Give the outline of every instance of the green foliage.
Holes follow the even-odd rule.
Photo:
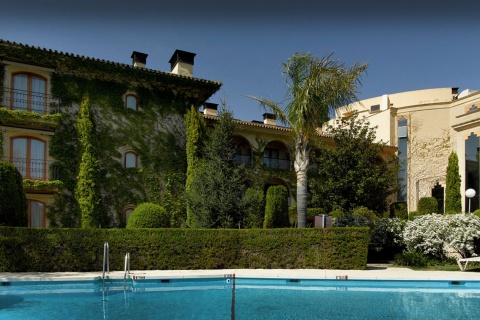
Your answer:
[[[371,227],[372,225],[371,221],[366,218],[367,217],[359,216],[355,216],[351,214],[347,214],[342,216],[333,219],[333,226],[336,227]]]
[[[56,191],[62,188],[64,184],[60,181],[56,180],[47,181],[43,180],[39,180],[23,179],[23,185],[25,189],[32,189],[44,191]]]
[[[126,228],[130,229],[133,228],[166,228],[170,227],[171,219],[171,215],[168,214],[164,207],[157,204],[151,203],[143,203],[138,205],[135,209],[131,214],[127,224]]]
[[[377,217],[377,216],[374,211],[369,209],[365,207],[358,207],[354,209],[352,215],[355,216],[363,217],[370,221],[370,223],[374,223],[376,221]]]
[[[57,128],[59,123],[62,119],[62,114],[39,114],[34,112],[30,112],[21,110],[9,110],[4,108],[0,108],[0,120],[2,123],[6,123],[18,125],[27,126],[30,128],[45,129],[53,129]]]
[[[326,214],[326,211],[322,208],[307,208],[307,216],[313,216]]]
[[[244,182],[246,177],[243,166],[237,164],[234,159],[235,153],[235,147],[231,142],[231,138],[234,132],[235,126],[232,115],[229,111],[223,110],[219,114],[220,121],[216,123],[205,144],[204,149],[204,158],[198,161],[197,166],[194,170],[190,182],[189,190],[187,190],[187,202],[192,210],[192,214],[189,221],[189,226],[195,228],[226,228],[239,227],[244,219],[241,206],[244,187]]]
[[[338,208],[335,209],[329,212],[329,216],[330,215],[334,218],[336,218],[341,217],[345,215],[345,213],[342,209]]]
[[[19,227],[28,225],[27,208],[27,202],[24,190],[22,184],[22,176],[16,167],[5,161],[1,161],[0,166],[0,225],[11,226],[17,226]]]
[[[364,119],[359,119],[357,115],[352,115],[344,126],[338,127],[330,127],[328,131],[332,134],[335,144],[335,148],[320,146],[317,157],[312,156],[314,165],[311,170],[309,183],[310,189],[310,205],[321,207],[329,211],[339,207],[346,211],[350,211],[357,207],[363,206],[371,209],[380,217],[387,209],[387,197],[395,192],[395,185],[397,170],[397,166],[392,162],[397,160],[393,158],[386,162],[380,159],[380,154],[386,145],[384,142],[376,143],[376,128],[370,127],[368,121]]]
[[[438,213],[438,202],[436,198],[432,197],[423,197],[419,199],[417,211],[422,215],[434,213]]]
[[[287,189],[283,186],[272,186],[268,188],[266,196],[265,215],[263,227],[266,228],[282,228],[290,226],[288,211],[288,194]]]
[[[414,251],[406,251],[404,252],[399,254],[395,256],[394,260],[396,265],[403,266],[407,266],[424,267],[428,266],[429,262],[429,258],[424,254],[420,252]]]
[[[393,260],[394,257],[405,249],[405,245],[403,241],[403,236],[402,234],[406,224],[406,221],[398,218],[379,218],[375,223],[371,230],[371,234],[369,248],[369,262],[384,262]]]
[[[245,217],[244,228],[261,228],[263,227],[265,211],[265,199],[263,190],[252,188],[248,188],[245,193],[242,199],[242,206]]]
[[[91,107],[89,97],[85,96],[81,106],[80,113],[76,123],[77,129],[82,150],[79,173],[77,179],[77,185],[75,191],[75,196],[78,202],[81,214],[81,226],[84,228],[94,228],[103,225],[107,225],[101,201],[100,186],[100,180],[101,175],[98,160],[98,148],[95,139],[95,126],[92,114],[90,109]]]
[[[446,179],[445,202],[445,212],[453,211],[456,213],[462,212],[461,201],[461,194],[460,190],[461,184],[461,179],[459,171],[458,157],[456,152],[452,152],[449,157],[448,162],[446,173]]]
[[[408,220],[408,212],[407,203],[405,202],[395,202],[390,205],[390,218],[398,218],[404,220]]]
[[[413,220],[417,217],[422,215],[424,214],[418,211],[412,211],[410,212],[409,212],[408,216],[408,220]]]
[[[204,141],[206,136],[206,126],[203,118],[198,111],[198,109],[193,106],[185,115],[186,133],[186,150],[187,162],[186,189],[187,194],[191,192],[191,188],[195,172],[199,169],[200,159],[202,158]],[[187,203],[187,225],[191,225],[192,221],[193,212],[191,207]]]
[[[103,243],[107,241],[110,247],[110,270],[123,270],[125,252],[129,251],[131,258],[131,269],[137,270],[231,269],[242,268],[291,268],[340,269],[345,270],[366,269],[369,234],[367,228],[290,229],[217,229],[213,230],[197,229],[108,229],[18,228],[0,227],[0,272],[64,272],[101,271],[102,267]]]

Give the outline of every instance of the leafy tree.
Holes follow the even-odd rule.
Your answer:
[[[290,227],[290,224],[288,210],[288,194],[287,189],[283,186],[272,186],[267,189],[265,212],[264,228],[279,228]]]
[[[95,125],[91,108],[91,104],[88,95],[85,95],[82,102],[76,124],[80,144],[82,151],[79,172],[77,178],[77,183],[75,191],[75,197],[78,202],[81,214],[81,224],[82,228],[94,228],[103,225],[107,225],[106,218],[101,201],[100,184],[101,173],[98,158],[98,148],[95,139]]]
[[[379,217],[387,210],[387,197],[395,191],[395,185],[397,168],[394,164],[395,158],[387,162],[380,159],[381,150],[387,145],[383,142],[375,142],[376,136],[376,128],[370,127],[368,121],[364,119],[359,119],[357,115],[352,115],[347,121],[343,127],[330,127],[329,132],[333,137],[335,144],[335,149],[319,145],[317,157],[313,158],[313,164],[309,183],[312,206],[321,207],[329,211],[339,207],[348,212],[357,207],[366,207],[376,212]]]
[[[126,228],[166,228],[170,227],[171,218],[165,208],[157,204],[151,203],[142,203],[136,207],[134,211],[130,215]]]
[[[462,211],[461,202],[461,194],[460,190],[461,180],[459,172],[458,157],[456,152],[452,152],[449,157],[446,175],[446,180],[445,213],[458,213]]]
[[[27,202],[22,182],[22,176],[15,166],[7,162],[3,161],[0,164],[0,225],[20,227],[25,227],[28,225],[27,209]]]
[[[228,228],[237,227],[243,220],[241,208],[245,177],[242,167],[235,162],[235,149],[231,139],[235,126],[231,112],[222,109],[219,116],[220,120],[215,125],[213,130],[209,135],[209,139],[205,142],[203,158],[196,158],[196,168],[188,179],[187,200],[190,210],[188,225],[195,228]]]
[[[295,149],[294,167],[297,177],[297,198],[298,228],[306,228],[307,188],[307,170],[309,166],[310,140],[316,135],[316,129],[329,119],[329,112],[358,99],[356,95],[360,76],[367,69],[367,64],[354,64],[349,70],[337,60],[332,60],[332,54],[326,56],[321,59],[316,58],[309,54],[295,53],[287,62],[283,64],[285,81],[288,87],[285,99],[287,105],[282,109],[280,104],[264,98],[248,96],[260,102],[262,106],[274,112],[279,120],[287,124],[292,130]]]

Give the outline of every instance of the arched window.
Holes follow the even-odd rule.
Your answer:
[[[11,150],[10,161],[20,172],[23,178],[42,180],[46,180],[47,176],[46,173],[47,171],[45,157],[46,159],[46,142],[36,138],[30,137],[17,137],[11,139]]]
[[[124,167],[127,168],[137,168],[138,166],[138,158],[137,154],[131,151],[125,153],[124,162]]]
[[[30,111],[42,114],[46,113],[47,109],[46,97],[47,89],[47,81],[45,78],[35,74],[29,73],[14,73],[12,76],[12,83],[11,106],[12,110],[19,110]]]
[[[34,200],[28,200],[28,223],[29,227],[46,227],[46,216],[45,212],[46,210],[46,206],[44,202],[42,202]]]
[[[124,209],[124,214],[125,224],[129,223],[128,222],[128,220],[131,214],[134,210],[134,208],[132,207],[128,207]]]
[[[138,110],[138,98],[136,95],[132,94],[128,94],[127,96],[126,94],[125,104],[126,102],[126,108],[134,110]]]

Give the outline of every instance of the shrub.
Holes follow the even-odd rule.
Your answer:
[[[358,216],[363,217],[369,220],[371,222],[369,223],[374,223],[377,218],[377,217],[374,211],[369,209],[366,207],[358,207],[353,210],[353,216]]]
[[[277,228],[290,227],[290,222],[288,212],[288,196],[287,189],[283,186],[272,186],[267,189],[265,212],[264,224],[264,228]]]
[[[407,203],[405,202],[395,202],[397,203],[392,203],[390,206],[390,218],[397,218],[405,220],[408,220],[408,216]]]
[[[265,210],[265,201],[264,192],[261,190],[252,188],[248,188],[245,193],[242,199],[242,206],[244,211],[245,217],[244,226],[247,228],[262,228],[263,226]]]
[[[405,246],[403,239],[403,231],[407,222],[398,218],[381,218],[376,221],[373,229],[371,231],[371,235],[369,247],[369,260],[373,256],[378,260],[392,260],[396,254],[400,253],[404,250]]]
[[[16,167],[7,162],[0,162],[0,225],[11,226],[28,226],[27,207],[27,202],[22,182],[22,176]]]
[[[480,238],[480,218],[474,215],[462,215],[464,214],[448,215],[431,214],[420,216],[413,220],[408,222],[404,230],[403,235],[407,250],[420,252],[427,255],[438,258],[443,260],[452,250],[463,257],[467,257],[480,252],[476,252],[475,241]]]
[[[419,199],[417,211],[422,215],[426,214],[437,213],[438,211],[438,202],[436,198],[432,197],[423,197]]]
[[[170,227],[170,216],[162,206],[152,203],[142,203],[132,212],[127,223],[127,228],[166,228]]]

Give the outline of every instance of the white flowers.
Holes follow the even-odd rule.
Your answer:
[[[413,221],[408,221],[403,233],[403,239],[408,250],[421,252],[433,256],[440,257],[446,257],[451,250],[459,254],[463,257],[474,255],[474,239],[480,239],[480,218],[472,214],[465,215],[461,214],[451,215],[430,214],[416,217]]]

